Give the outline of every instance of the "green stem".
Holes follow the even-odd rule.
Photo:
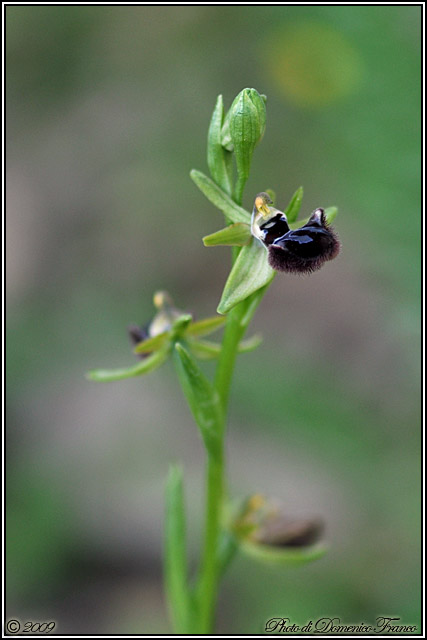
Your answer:
[[[208,455],[206,481],[206,501],[204,546],[197,592],[198,600],[198,612],[199,632],[205,634],[211,632],[217,596],[218,584],[222,574],[222,560],[220,556],[221,530],[221,520],[225,490],[224,439],[225,441],[226,422],[233,372],[239,344],[254,314],[256,309],[268,286],[267,285],[236,306],[228,313],[214,384],[221,402],[222,418],[216,425],[220,439],[219,451],[217,455]],[[234,253],[233,261],[238,257]]]
[[[189,619],[189,595],[187,587],[187,578],[185,516],[182,470],[179,466],[172,466],[169,471],[166,489],[165,546],[165,556],[164,571],[166,594],[172,620],[177,633],[185,633]]]
[[[225,491],[224,466],[224,446],[227,410],[235,361],[239,344],[263,294],[265,289],[255,293],[255,294],[235,307],[228,316],[215,381],[215,387],[220,397],[222,409],[222,419],[218,424],[220,439],[220,450],[218,455],[209,455],[207,463],[205,531],[204,547],[198,587],[199,617],[200,633],[207,633],[211,631],[217,596],[218,584],[222,572],[221,567],[222,562],[220,555],[221,516]]]
[[[233,199],[237,204],[241,206],[244,188],[247,180],[247,176],[239,174],[236,182],[233,195]]]
[[[221,418],[217,420],[215,425],[219,439],[219,446],[215,453],[208,453],[206,477],[206,504],[204,545],[196,591],[197,611],[197,621],[199,628],[199,633],[206,634],[212,631],[219,581],[227,563],[233,555],[232,545],[227,560],[221,555],[221,521],[225,489],[224,443],[226,426],[226,419],[232,378],[238,347],[266,287],[263,288],[239,304],[228,313],[214,385],[221,402]],[[232,197],[236,204],[241,205],[243,192],[247,177],[239,173]],[[230,185],[223,176],[218,185],[228,194],[230,190]],[[239,252],[239,247],[233,247],[232,259],[234,264]]]
[[[222,344],[222,347],[215,378],[215,386],[220,397],[224,416],[226,416],[228,408],[228,404],[234,367],[237,354],[238,345],[243,336],[248,325],[241,323],[244,317],[247,309],[247,300],[245,300],[231,310],[228,316]],[[225,429],[225,419],[222,427]]]
[[[210,632],[212,628],[217,596],[219,575],[218,550],[221,527],[221,513],[223,497],[224,467],[223,452],[218,456],[208,455],[206,479],[206,515],[204,548],[200,572],[200,576],[198,588],[199,618],[199,633],[206,634]]]
[[[246,328],[241,326],[240,321],[246,310],[246,301],[239,305],[229,315],[223,340],[222,347],[215,385],[221,401],[222,411],[222,419],[217,425],[221,443],[219,452],[216,456],[208,455],[206,481],[206,497],[205,536],[199,583],[199,613],[200,633],[207,633],[211,631],[217,596],[219,577],[220,579],[219,551],[221,527],[221,518],[224,493],[224,436],[225,432],[227,407],[234,364],[236,358],[238,344]]]

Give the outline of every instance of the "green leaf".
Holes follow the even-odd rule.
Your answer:
[[[190,172],[190,176],[194,182],[211,203],[221,210],[230,221],[236,223],[242,222],[248,224],[251,222],[251,215],[246,210],[239,206],[219,187],[209,178],[200,171],[194,169]]]
[[[138,354],[141,353],[150,353],[157,350],[163,346],[168,338],[169,332],[166,331],[151,338],[149,338],[137,344],[137,345],[134,349],[134,353]]]
[[[328,224],[332,223],[336,217],[338,213],[338,208],[334,206],[325,209],[325,214],[326,220]]]
[[[189,353],[180,343],[176,343],[174,353],[174,358],[178,375],[182,389],[194,418],[199,428],[203,441],[208,452],[215,454],[218,450],[220,442],[219,429],[220,422],[222,418],[220,400],[218,394]]]
[[[214,359],[214,358],[218,357],[221,352],[222,345],[208,340],[199,340],[190,339],[188,342],[192,352],[197,358],[204,360]],[[250,352],[257,348],[262,343],[262,337],[258,334],[250,338],[240,342],[237,349],[237,353],[245,353]]]
[[[321,558],[327,551],[327,546],[322,543],[318,543],[305,547],[276,547],[268,545],[246,542],[240,542],[240,548],[244,553],[261,562],[267,564],[288,567],[300,566]]]
[[[246,223],[234,223],[225,228],[218,231],[203,238],[203,242],[206,247],[221,245],[232,246],[243,246],[249,244],[250,240],[252,236],[250,228]]]
[[[230,196],[232,192],[232,154],[223,147],[221,143],[221,131],[223,123],[224,113],[222,95],[218,95],[216,105],[212,117],[208,133],[207,158],[208,166],[211,174],[215,182]]]
[[[98,382],[108,382],[125,379],[142,375],[151,372],[160,366],[167,358],[169,354],[169,346],[154,353],[136,365],[129,368],[125,368],[109,370],[100,369],[91,371],[86,374],[86,377],[91,380]]]
[[[233,144],[231,139],[230,128],[230,109],[225,116],[221,133],[221,144],[227,151],[232,152],[233,150]]]
[[[188,338],[187,343],[193,356],[194,356],[200,360],[212,360],[218,357],[221,352],[221,345],[216,342],[212,342],[211,340],[196,340],[193,338]]]
[[[287,217],[288,222],[289,224],[295,222],[298,216],[300,209],[303,197],[303,188],[301,185],[296,191],[292,197],[284,213]]]
[[[259,241],[254,238],[251,243],[241,249],[237,259],[232,268],[225,286],[220,303],[217,309],[218,313],[225,314],[229,312],[233,307],[259,289],[270,283],[275,275],[275,271],[268,265],[268,254],[264,247]]]
[[[197,358],[201,360],[209,360],[217,358],[221,352],[221,344],[216,343],[211,341],[197,339],[188,339],[187,342],[192,354]]]
[[[186,332],[186,336],[203,336],[208,335],[214,332],[219,329],[225,324],[226,320],[223,316],[216,315],[190,324]]]
[[[167,480],[166,490],[165,540],[164,568],[166,591],[176,633],[186,633],[189,610],[189,595],[187,583],[185,508],[183,490],[183,472],[180,466],[175,465],[170,467]]]
[[[262,342],[263,338],[261,334],[256,334],[246,339],[241,341],[238,346],[238,353],[247,353],[251,352],[257,348]]]

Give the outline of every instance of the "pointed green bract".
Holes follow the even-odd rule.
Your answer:
[[[211,203],[223,212],[230,222],[237,223],[242,222],[250,225],[251,218],[250,213],[238,205],[219,187],[209,178],[200,171],[194,169],[190,172],[190,176],[194,182]]]
[[[303,197],[303,187],[301,186],[296,190],[289,203],[284,213],[287,217],[288,222],[289,224],[295,222],[298,216],[300,209]]]
[[[134,353],[138,354],[141,353],[150,353],[157,350],[163,346],[168,338],[169,332],[166,331],[158,335],[143,341],[139,343],[134,349]]]
[[[182,344],[176,343],[174,351],[174,358],[178,375],[182,389],[194,418],[198,426],[203,440],[208,452],[214,455],[218,451],[218,447],[220,443],[218,427],[222,418],[220,400],[217,392],[201,370],[196,362]]]
[[[211,174],[215,182],[222,187],[225,192],[230,196],[232,192],[232,154],[223,147],[221,141],[221,132],[224,116],[223,102],[222,95],[218,95],[217,102],[212,117],[208,133],[207,158],[208,166]]]
[[[221,245],[226,246],[243,246],[249,244],[252,237],[251,231],[249,225],[245,223],[234,223],[225,228],[218,231],[203,238],[204,245],[208,247]]]
[[[187,583],[185,508],[183,490],[183,475],[181,466],[174,465],[170,467],[166,487],[165,539],[165,551],[164,570],[165,584],[172,617],[177,633],[185,633],[187,629],[189,612],[189,595]]]
[[[269,266],[267,252],[261,243],[254,238],[250,244],[242,248],[237,259],[232,268],[225,286],[220,303],[217,309],[218,313],[225,314],[229,312],[233,307],[259,289],[271,282],[275,275],[275,271]]]
[[[208,335],[221,328],[225,323],[226,319],[222,316],[216,315],[190,324],[186,332],[186,335],[191,336],[203,336]]]
[[[169,347],[161,350],[157,351],[136,365],[129,368],[125,368],[109,370],[100,369],[91,371],[87,373],[86,377],[91,380],[98,382],[108,382],[120,380],[138,376],[148,373],[159,367],[167,359],[169,352]]]
[[[265,545],[257,543],[241,542],[240,549],[247,555],[263,563],[283,567],[291,567],[300,566],[316,560],[324,556],[327,551],[326,545],[320,543],[305,547],[274,547],[269,545]]]

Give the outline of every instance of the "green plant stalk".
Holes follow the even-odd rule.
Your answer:
[[[175,466],[170,468],[167,482],[166,503],[165,538],[165,581],[166,593],[172,620],[177,633],[185,633],[189,622],[189,597],[186,580],[185,514],[182,481],[182,468]]]
[[[245,301],[235,307],[228,316],[223,337],[215,381],[215,386],[220,396],[222,411],[222,418],[216,426],[220,439],[218,452],[216,456],[208,455],[206,474],[206,503],[204,544],[197,588],[197,593],[199,633],[206,634],[212,630],[218,590],[218,582],[220,577],[219,548],[221,529],[221,518],[224,496],[225,481],[224,448],[224,439],[226,423],[227,407],[234,364],[237,354],[238,344],[244,332],[240,327],[239,317],[243,316]],[[238,247],[233,247],[232,259],[233,263],[238,255]],[[224,189],[229,185],[219,184]]]
[[[204,546],[198,586],[199,632],[205,634],[211,632],[217,597],[218,585],[221,575],[221,561],[219,552],[221,529],[221,521],[225,491],[225,476],[224,451],[226,420],[233,373],[239,344],[267,287],[265,287],[233,308],[228,315],[214,384],[221,400],[222,412],[222,418],[217,425],[220,440],[218,455],[208,455],[206,479],[206,505]]]
[[[264,287],[232,309],[228,315],[221,347],[214,383],[221,402],[221,417],[215,424],[219,438],[219,446],[215,453],[208,453],[206,475],[206,503],[204,545],[196,590],[198,633],[206,634],[212,631],[219,581],[224,568],[220,553],[222,515],[225,492],[225,462],[224,445],[228,406],[233,372],[239,344],[267,287]],[[248,176],[239,172],[232,198],[237,205],[241,206],[244,187]],[[230,176],[216,175],[217,183],[226,193],[230,193]],[[234,264],[240,250],[238,246],[232,249],[232,261]],[[208,138],[208,165],[210,142]]]
[[[221,352],[218,364],[214,383],[220,397],[224,415],[226,416],[228,408],[228,404],[238,345],[246,330],[248,324],[242,322],[247,310],[249,298],[234,307],[229,313],[223,339]],[[224,418],[223,429],[225,431],[226,422]]]
[[[228,318],[223,340],[215,384],[221,400],[222,412],[222,419],[216,424],[220,437],[220,444],[218,453],[214,455],[208,455],[206,475],[206,505],[204,545],[198,587],[199,619],[200,628],[198,632],[206,634],[211,631],[216,603],[220,575],[219,556],[219,548],[221,528],[221,519],[225,488],[224,441],[227,409],[233,371],[239,342],[243,335],[245,330],[240,321],[246,310],[246,300],[233,309]]]
[[[237,179],[233,195],[233,199],[237,204],[241,205],[244,188],[247,180],[247,176],[241,175],[239,175]]]
[[[224,489],[224,458],[222,441],[220,453],[215,456],[209,455],[207,460],[206,477],[206,508],[205,525],[204,546],[197,591],[198,613],[198,632],[204,634],[211,632],[217,597],[219,574],[218,551],[221,528],[221,517]]]
[[[265,287],[238,305],[229,313],[225,330],[215,381],[215,387],[220,397],[222,409],[222,419],[217,423],[218,433],[220,437],[219,451],[213,455],[208,455],[206,479],[206,505],[204,546],[197,593],[198,599],[200,632],[205,634],[211,632],[217,596],[218,584],[221,577],[221,560],[219,552],[223,503],[225,495],[225,462],[224,449],[227,411],[233,373],[239,344],[267,287]]]

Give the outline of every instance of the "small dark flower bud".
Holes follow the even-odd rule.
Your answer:
[[[319,519],[293,519],[285,516],[281,513],[268,516],[254,536],[254,540],[262,544],[278,547],[303,547],[311,545],[319,540],[324,530],[324,523]]]
[[[338,255],[340,248],[340,243],[332,227],[328,225],[323,209],[318,208],[313,213],[306,225],[298,229],[289,231],[274,240],[268,247],[270,266],[275,270],[293,273],[310,273],[320,268],[326,261],[331,260]]]
[[[133,325],[128,326],[128,334],[132,345],[136,345],[149,337],[149,333],[148,328],[149,328],[149,324],[144,327],[140,327],[135,324],[131,324]]]
[[[184,314],[174,307],[173,301],[170,295],[164,291],[159,291],[154,294],[153,302],[157,312],[153,319],[145,325],[141,327],[137,325],[133,324],[128,327],[128,332],[132,345],[137,345],[144,341],[157,336],[172,329],[173,322]],[[140,359],[143,359],[150,355],[150,351],[137,354]]]
[[[258,551],[262,548],[276,549],[277,551],[291,548],[300,549],[311,547],[321,539],[324,529],[324,522],[319,518],[298,518],[287,515],[283,504],[274,500],[267,500],[259,494],[255,494],[247,501],[238,517],[234,523],[234,530],[237,537],[245,543],[252,545],[251,549],[258,547]]]

